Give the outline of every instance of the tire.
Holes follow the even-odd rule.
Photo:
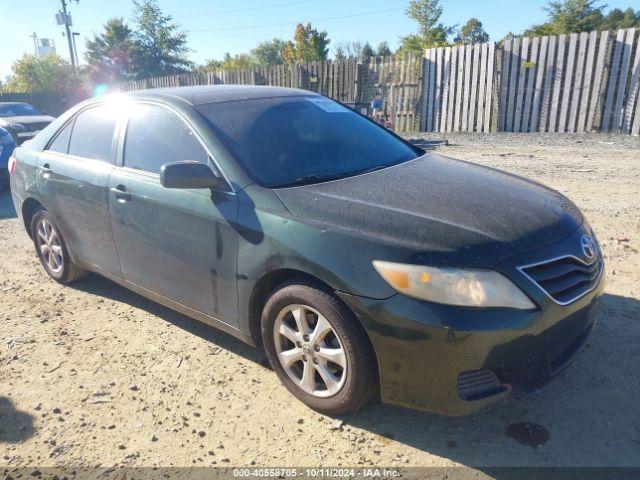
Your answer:
[[[378,390],[377,362],[365,331],[349,309],[333,295],[318,286],[296,283],[287,283],[278,287],[265,304],[261,320],[261,329],[263,344],[271,366],[287,389],[297,398],[314,410],[327,415],[340,415],[355,411],[369,402]],[[299,322],[298,318],[305,318],[306,325]]]
[[[43,208],[39,208],[32,217],[31,222],[31,231],[37,255],[47,274],[53,279],[59,283],[64,284],[68,284],[86,276],[89,273],[79,268],[72,260],[63,237],[52,216]]]

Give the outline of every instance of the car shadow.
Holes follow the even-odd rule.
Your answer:
[[[640,318],[640,300],[605,293],[597,324],[585,349],[568,369],[542,390],[498,405],[469,416],[452,418],[378,403],[370,405],[358,412],[340,417],[344,424],[377,434],[383,446],[397,442],[475,468],[486,466],[489,473],[498,477],[498,472],[490,472],[490,466],[539,466],[552,462],[570,466],[607,465],[640,466],[640,458],[637,454],[640,428],[640,385],[637,381],[637,355],[640,333],[637,323]],[[74,288],[125,303],[153,314],[187,331],[264,367],[269,368],[264,354],[229,335],[147,299],[98,275],[94,275],[73,284]]]
[[[6,187],[0,185],[0,219],[14,218],[17,216],[14,207],[12,199],[10,190]]]
[[[91,294],[124,303],[143,310],[209,342],[213,343],[257,364],[268,367],[266,358],[261,351],[247,344],[224,332],[146,298],[104,277],[94,274],[82,280],[68,286]]]
[[[0,444],[9,443],[17,443],[25,440],[31,437],[35,433],[34,422],[34,417],[28,413],[16,409],[11,399],[4,396],[0,396]]]
[[[640,386],[637,363],[640,340],[640,300],[605,293],[602,302],[602,309],[592,335],[585,349],[567,370],[543,389],[523,397],[514,399],[469,416],[452,418],[379,404],[341,418],[348,424],[381,435],[383,444],[394,441],[473,467],[502,465],[511,466],[539,466],[551,463],[570,466],[598,466],[605,465],[640,466],[638,447],[640,440]]]

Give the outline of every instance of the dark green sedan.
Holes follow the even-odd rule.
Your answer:
[[[10,165],[12,198],[47,273],[63,285],[94,271],[151,299],[263,348],[275,372],[292,394],[316,410],[334,415],[356,410],[378,395],[385,402],[452,415],[466,414],[518,392],[540,388],[575,359],[590,335],[603,288],[603,258],[594,234],[580,211],[562,195],[541,185],[513,175],[423,151],[339,103],[307,91],[270,87],[215,86],[151,90],[92,99],[74,107],[13,153]]]

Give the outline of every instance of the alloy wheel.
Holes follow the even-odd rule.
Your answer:
[[[336,332],[328,320],[316,310],[308,306],[299,304],[287,305],[280,311],[274,323],[274,341],[276,353],[281,365],[291,380],[305,392],[314,396],[324,398],[337,394],[345,383],[347,372],[347,358],[344,349]]]
[[[37,235],[36,242],[41,255],[44,262],[52,273],[57,275],[61,272],[64,266],[64,257],[59,235],[56,229],[45,217],[38,221],[37,228]]]

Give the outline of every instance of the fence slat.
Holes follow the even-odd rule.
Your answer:
[[[493,102],[492,101],[494,97],[493,93],[494,83],[494,77],[496,69],[495,60],[495,53],[496,45],[492,42],[489,46],[488,50],[487,69],[487,82],[484,113],[483,126],[483,131],[487,132],[491,131],[491,122],[493,106]]]
[[[620,66],[621,53],[623,49],[623,43],[626,31],[627,30],[619,30],[616,37],[611,67],[609,72],[608,83],[603,115],[601,125],[602,130],[607,131],[613,126],[612,119],[612,111],[614,107],[614,98],[616,87],[616,83],[615,79],[618,78],[618,73]]]
[[[509,87],[508,91],[509,93],[507,103],[507,122],[506,131],[514,132],[514,114],[516,99],[515,100],[516,93],[517,79],[516,74],[517,74],[520,61],[520,46],[521,38],[515,38],[513,42],[513,49],[511,53],[511,66],[509,80]]]
[[[481,44],[475,44],[473,47],[473,64],[471,82],[471,91],[470,95],[467,131],[475,131],[475,116],[477,105],[477,95],[478,69],[479,65]]]
[[[609,49],[609,31],[604,31],[600,33],[600,39],[594,77],[594,83],[591,91],[589,113],[588,111],[586,130],[588,132],[592,131],[596,115],[597,109],[600,103],[600,98],[605,66],[605,59]]]
[[[593,31],[588,34],[588,42],[583,84],[581,91],[581,99],[576,132],[584,132],[586,122],[587,110],[589,103],[590,96],[589,96],[593,75],[593,67],[596,49],[597,31]]]
[[[480,45],[480,56],[479,60],[480,64],[480,70],[478,82],[479,89],[478,94],[478,99],[476,123],[476,131],[483,131],[483,126],[485,102],[485,91],[487,76],[487,69],[488,47],[487,42]]]
[[[514,45],[514,39],[508,39],[504,41],[503,51],[502,76],[500,84],[499,103],[498,110],[500,114],[499,123],[499,130],[506,130],[506,119],[508,90],[509,75],[511,58]]]
[[[570,34],[569,47],[566,62],[566,72],[564,80],[564,86],[561,103],[560,118],[558,126],[558,132],[565,132],[570,131],[567,127],[567,121],[569,114],[571,96],[572,82],[576,55],[576,51],[578,38],[578,34]]]
[[[640,79],[640,38],[638,38],[632,69],[629,93],[625,109],[625,113],[622,132],[627,133],[631,133],[631,123],[633,112],[634,102],[638,102],[640,105],[640,93],[639,89]],[[638,119],[636,113],[636,122]]]
[[[530,117],[531,113],[532,102],[534,91],[534,82],[536,78],[537,68],[538,52],[540,41],[540,37],[534,37],[532,41],[531,54],[529,57],[529,64],[527,67],[528,72],[527,75],[527,81],[525,93],[525,97],[522,122],[520,131],[525,132],[529,132]]]
[[[463,48],[465,49],[464,64],[465,62],[464,71],[464,84],[462,112],[462,120],[461,131],[467,131],[468,127],[468,123],[470,92],[471,60],[472,58],[472,45],[467,45]]]
[[[520,132],[521,128],[523,112],[523,102],[525,90],[527,72],[527,68],[530,38],[525,36],[522,40],[522,44],[521,53],[519,59],[518,81],[514,123],[514,132]]]
[[[531,132],[538,131],[538,122],[542,93],[543,93],[542,88],[546,72],[545,68],[549,37],[545,36],[540,39],[539,56],[536,66],[536,77],[533,95],[533,101],[531,109],[531,118],[529,122],[529,127],[527,131]]]
[[[550,36],[548,42],[548,47],[546,63],[546,68],[544,72],[543,87],[543,91],[541,100],[540,117],[538,128],[539,133],[547,131],[548,119],[550,114],[550,106],[552,91],[552,86],[554,82],[554,73],[556,46],[557,36]],[[552,131],[550,127],[548,131]]]
[[[626,97],[626,89],[633,43],[635,36],[635,28],[628,28],[626,34],[626,40],[623,47],[623,55],[617,90],[617,96],[614,111],[614,118],[612,127],[612,131],[617,133],[621,132],[623,113],[623,103]]]
[[[558,47],[557,51],[555,72],[553,88],[553,96],[551,102],[551,111],[548,132],[559,132],[557,120],[558,109],[560,101],[561,87],[565,69],[564,67],[566,40],[566,35],[563,34],[558,37]]]
[[[578,53],[572,90],[571,106],[569,118],[569,125],[567,131],[570,132],[576,132],[576,127],[577,115],[581,98],[582,85],[587,41],[588,37],[588,33],[584,32],[579,35],[579,48]]]

